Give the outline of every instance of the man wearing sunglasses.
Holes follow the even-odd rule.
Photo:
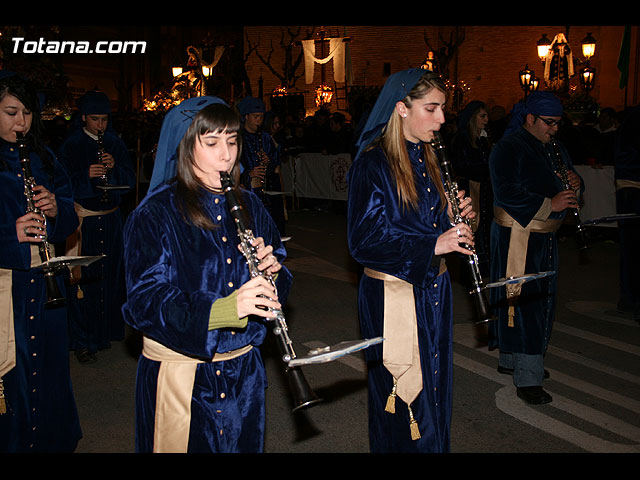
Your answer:
[[[557,134],[563,111],[561,101],[553,94],[545,91],[532,93],[527,99],[513,108],[511,124],[490,155],[489,166],[494,195],[494,221],[491,228],[491,280],[558,270],[558,254],[556,234],[568,209],[578,207],[576,192],[583,189],[581,179],[575,172],[567,150],[559,144],[560,156],[567,169],[571,189],[566,189],[556,173],[556,156],[551,142]],[[557,274],[524,283],[491,289],[491,301],[498,319],[489,325],[489,349],[499,348],[498,372],[512,375],[518,396],[531,405],[551,402],[552,398],[542,387],[543,379],[549,376],[543,365],[555,314],[557,290]]]

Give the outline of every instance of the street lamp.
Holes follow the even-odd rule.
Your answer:
[[[538,55],[541,61],[544,62],[548,53],[549,49],[551,45],[551,41],[547,38],[547,34],[542,34],[542,38],[537,42],[537,49]]]
[[[588,96],[589,91],[593,89],[595,82],[595,74],[596,70],[592,67],[588,66],[581,70],[580,75],[580,81],[581,85],[585,90]]]
[[[321,107],[330,103],[333,95],[333,89],[329,86],[323,83],[315,89],[316,93],[315,102],[317,107]]]
[[[595,39],[589,31],[586,36],[582,41],[582,48],[583,56],[587,59],[587,63],[591,57],[595,54],[596,43]]]
[[[521,88],[525,91],[525,99],[532,90],[537,90],[539,83],[539,79],[535,75],[533,71],[528,69],[528,63],[524,69],[519,72],[519,79]]]

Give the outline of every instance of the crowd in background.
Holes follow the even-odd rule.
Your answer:
[[[348,112],[332,111],[328,108],[320,108],[314,114],[294,113],[280,113],[270,110],[265,115],[263,127],[273,138],[284,157],[305,153],[318,153],[331,155],[348,153],[354,158],[354,141],[366,117],[366,112],[352,116]],[[597,112],[593,112],[576,122],[566,112],[557,136],[567,148],[575,165],[590,165],[596,168],[614,165],[614,139],[617,129],[632,108],[617,111],[610,107],[603,107]],[[139,141],[140,153],[139,191],[137,198],[132,191],[124,197],[123,211],[131,210],[144,196],[152,172],[158,128],[148,127],[141,139],[135,127],[130,129],[126,114],[113,113],[114,130],[120,135],[130,151],[133,162],[138,154],[137,150]],[[486,127],[487,138],[490,144],[494,144],[502,137],[510,119],[510,111],[501,105],[487,106],[488,120]],[[45,122],[46,142],[55,151],[65,137],[70,122],[59,116]],[[448,113],[441,131],[446,144],[451,147],[458,132],[461,111]],[[304,204],[318,204],[317,200],[305,200]],[[457,174],[465,178],[465,172],[458,169]]]
[[[310,153],[337,154],[346,153],[353,154],[353,144],[360,118],[338,111],[332,112],[327,108],[320,108],[312,115],[305,115],[280,114],[271,110],[265,116],[264,129],[272,135],[285,154]],[[613,141],[616,130],[630,109],[618,111],[610,107],[605,107],[578,122],[574,121],[566,114],[558,135],[569,150],[574,164],[599,166],[614,165],[613,150]],[[501,105],[488,107],[489,120],[486,128],[490,141],[495,143],[501,138],[509,121],[510,112]],[[65,136],[69,121],[59,116],[45,122],[46,141],[55,150]],[[451,144],[458,130],[458,113],[449,113],[441,130],[447,143]],[[130,150],[135,153],[136,139],[123,128],[127,122],[117,112],[114,116],[115,130],[120,133]],[[142,156],[153,153],[153,141],[150,137],[142,146]],[[149,173],[142,172],[145,177],[150,177],[150,165],[146,163],[145,168]]]

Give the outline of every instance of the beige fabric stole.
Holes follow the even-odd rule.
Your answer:
[[[191,415],[191,402],[196,370],[199,364],[207,362],[186,356],[172,350],[145,336],[143,340],[143,355],[150,360],[161,362],[157,381],[156,404],[153,453],[187,453]],[[250,351],[253,347],[249,345],[228,353],[215,354],[211,362],[223,361],[238,357]]]
[[[106,215],[114,212],[119,208],[117,207],[102,211],[92,211],[82,207],[79,203],[74,203],[75,210],[78,217],[79,223],[77,228],[67,239],[65,245],[65,255],[70,256],[78,256],[82,255],[82,239],[81,230],[84,218],[91,216],[97,216]],[[71,284],[77,284],[81,278],[81,266],[70,267],[71,276],[70,281]],[[83,298],[83,293],[79,286],[77,293],[78,298]]]
[[[502,208],[494,206],[494,221],[500,225],[511,229],[510,239],[505,277],[508,278],[521,276],[525,274],[528,243],[530,233],[551,233],[557,231],[560,227],[562,223],[562,219],[531,220],[525,228],[516,221]],[[509,315],[508,326],[514,327],[515,300],[521,293],[522,284],[514,284],[512,285],[506,285],[507,297],[509,304]]]
[[[4,387],[2,377],[16,366],[16,350],[14,324],[12,296],[12,270],[8,269],[0,269],[0,414],[6,413],[6,404],[4,394]]]
[[[395,413],[395,400],[396,396],[403,400],[409,408],[411,437],[415,440],[421,437],[410,406],[423,388],[423,383],[420,359],[415,302],[412,284],[391,275],[365,268],[363,273],[372,278],[384,281],[383,363],[394,379],[394,386],[387,403],[386,412]],[[443,258],[438,276],[446,271],[446,265]]]
[[[629,180],[623,179],[616,179],[615,182],[615,190],[619,190],[623,188],[640,188],[640,182],[638,181]]]

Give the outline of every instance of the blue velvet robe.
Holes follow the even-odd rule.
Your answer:
[[[434,251],[437,237],[451,227],[446,208],[444,210],[437,190],[425,169],[423,146],[407,143],[415,175],[419,199],[417,211],[402,211],[387,160],[379,146],[357,157],[349,172],[348,217],[348,241],[351,254],[356,261],[365,267],[395,276],[413,285],[418,328],[418,338],[423,381],[423,389],[410,407],[419,425],[421,439],[411,440],[407,405],[396,399],[396,414],[383,411],[393,384],[393,378],[382,363],[382,344],[368,348],[365,352],[368,365],[369,405],[369,431],[371,452],[448,452],[450,448],[450,427],[452,396],[452,291],[448,272],[438,275],[440,262]],[[384,281],[363,275],[360,281],[358,301],[360,322],[363,338],[383,337],[384,309]]]
[[[620,237],[620,293],[619,306],[623,308],[633,308],[637,319],[640,315],[640,277],[637,272],[637,267],[640,263],[640,253],[637,248],[640,243],[640,219],[618,222]],[[640,104],[632,109],[618,129],[616,134],[614,155],[615,159],[615,181],[625,181],[640,182],[640,137],[638,133],[640,129]],[[635,214],[640,213],[640,188],[629,186],[622,187],[616,186],[616,205],[618,214]]]
[[[18,243],[15,220],[26,213],[26,200],[20,163],[16,146],[0,140],[0,268],[12,270],[13,305],[16,345],[16,366],[3,377],[8,412],[0,416],[0,452],[73,452],[82,435],[70,378],[67,327],[67,311],[65,307],[45,309],[46,290],[42,272],[30,269],[31,257],[29,243]],[[56,161],[53,179],[43,168],[42,162],[36,153],[30,152],[32,172],[37,183],[45,186],[56,195],[58,214],[55,220],[47,219],[47,233],[51,243],[63,241],[78,226],[68,176]],[[65,295],[64,270],[55,276],[60,292]]]
[[[210,216],[220,227],[212,231],[205,231],[185,222],[176,205],[175,184],[168,184],[144,199],[125,223],[125,265],[128,298],[123,308],[126,322],[147,336],[173,350],[197,359],[211,359],[216,352],[226,352],[250,345],[260,347],[268,329],[264,320],[250,318],[245,329],[224,328],[208,330],[210,312],[213,302],[229,295],[250,279],[248,267],[238,248],[239,241],[234,221],[228,213],[224,195],[205,193],[204,203]],[[261,452],[263,447],[265,413],[264,398],[266,375],[259,349],[255,348],[248,353],[232,360],[198,364],[192,398],[188,452]],[[139,361],[136,394],[136,451],[152,452],[158,370],[161,363],[141,356]],[[253,235],[263,237],[266,245],[272,245],[280,263],[284,260],[286,253],[275,225],[255,194],[243,191],[244,204],[253,219]],[[277,275],[279,302],[285,303],[292,279],[289,272],[284,266]]]
[[[265,206],[277,225],[281,235],[284,235],[285,229],[284,200],[282,195],[275,195],[263,194],[263,191],[282,192],[282,185],[278,168],[281,164],[281,153],[274,141],[268,133],[264,131],[259,131],[255,133],[250,133],[246,130],[242,129],[243,143],[241,162],[244,169],[242,180],[245,186],[249,189],[251,185],[249,174],[251,170],[260,164],[259,151],[264,150],[270,160],[267,166],[265,180],[263,188],[253,188],[254,193],[261,197]]]
[[[69,316],[71,349],[76,350],[85,348],[92,352],[108,348],[112,340],[121,340],[124,336],[124,324],[120,308],[124,301],[123,246],[122,228],[124,223],[120,209],[105,215],[85,217],[82,223],[82,243],[80,256],[107,255],[103,259],[81,268],[82,276],[79,285],[84,296],[78,299],[76,286],[70,289],[69,304]],[[103,181],[99,178],[88,178],[89,166],[97,162],[98,154],[97,142],[85,133],[82,129],[78,129],[60,146],[59,159],[69,173],[73,187],[74,200],[84,208],[94,211],[110,210],[122,203],[123,191],[110,191],[104,202],[103,191],[96,187]],[[104,147],[115,159],[115,165],[108,175],[108,182],[113,185],[124,185],[134,188],[136,179],[127,148],[120,138],[108,129],[104,136]]]
[[[564,189],[562,183],[555,173],[555,159],[550,144],[543,144],[522,127],[505,137],[494,147],[490,156],[490,171],[494,192],[494,204],[502,208],[520,224],[525,227],[534,217],[542,205],[545,198],[551,198]],[[541,355],[545,353],[550,338],[555,312],[557,296],[558,273],[555,275],[523,284],[520,296],[515,307],[515,327],[507,327],[507,314],[506,291],[504,287],[490,289],[490,300],[499,319],[489,324],[489,348],[499,347],[502,352]],[[552,270],[558,272],[558,250],[556,233],[531,233],[528,242],[525,274]],[[494,222],[491,227],[491,281],[505,277],[511,228],[501,226]],[[573,165],[565,148],[560,144],[564,161],[568,168],[573,170]],[[550,213],[549,219],[563,219],[566,212],[567,211]]]
[[[458,180],[459,189],[465,190],[467,196],[475,197],[470,188],[470,181],[479,182],[479,198],[474,198],[474,209],[478,217],[477,228],[474,233],[475,250],[479,260],[479,264],[483,278],[489,275],[490,230],[493,218],[493,196],[489,172],[488,161],[491,148],[487,137],[481,136],[476,138],[477,146],[473,146],[468,134],[468,122],[459,126],[459,134],[452,140],[452,165]]]

